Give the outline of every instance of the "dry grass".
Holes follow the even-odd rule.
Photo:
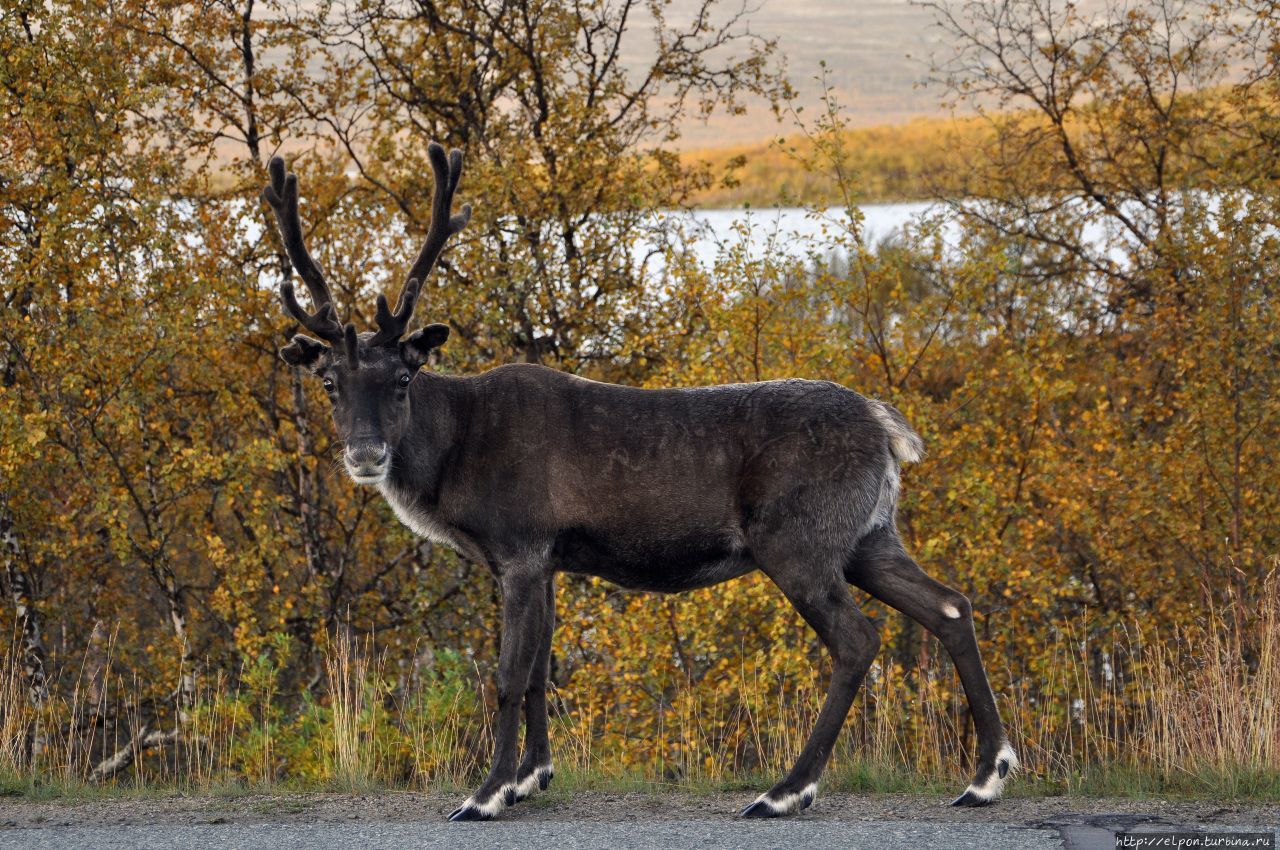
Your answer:
[[[1079,625],[1062,629],[1049,682],[1019,681],[1001,700],[1011,736],[1025,763],[1022,788],[1131,794],[1172,793],[1226,797],[1280,798],[1280,589],[1273,575],[1251,609],[1243,603],[1215,611],[1195,630],[1166,637],[1131,626],[1115,630],[1103,647]],[[209,682],[171,746],[135,753],[136,762],[111,782],[215,789],[232,785],[295,785],[362,790],[382,785],[457,788],[474,781],[492,743],[482,675],[462,658],[441,654],[418,683],[393,687],[388,663],[371,648],[341,637],[332,641],[326,658],[324,698],[286,712],[281,703],[275,661],[247,666],[234,687],[222,679]],[[662,715],[657,757],[639,764],[627,758],[628,741],[603,736],[606,716],[558,711],[551,727],[559,774],[571,784],[697,788],[757,784],[783,772],[800,751],[825,694],[825,672],[816,670],[806,680],[778,680],[744,665],[736,692],[707,701],[688,686],[674,688]],[[907,670],[885,663],[874,666],[827,774],[827,786],[852,790],[922,790],[964,782],[972,743],[959,685],[934,645],[925,666]],[[0,670],[0,775],[9,791],[26,792],[38,787],[85,788],[95,762],[130,745],[129,732],[87,734],[69,721],[91,713],[81,681],[38,713],[30,705],[12,652]],[[142,723],[143,705],[136,688],[117,679],[99,706],[124,718],[127,731]],[[1097,659],[1109,659],[1100,676]]]
[[[329,740],[332,747],[330,762],[328,766],[329,779],[344,789],[361,790],[369,787],[374,781],[377,752],[370,739],[371,728],[376,728],[379,705],[376,699],[366,700],[366,690],[369,685],[368,655],[354,650],[351,638],[343,631],[333,642],[325,659],[330,708]]]

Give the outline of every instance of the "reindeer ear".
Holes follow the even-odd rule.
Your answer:
[[[438,324],[431,324],[412,334],[399,343],[400,353],[403,360],[409,365],[416,368],[420,367],[427,362],[430,351],[443,345],[450,333],[448,325]]]
[[[298,334],[293,337],[290,343],[279,350],[280,357],[291,366],[314,369],[331,350],[327,345],[306,335]]]

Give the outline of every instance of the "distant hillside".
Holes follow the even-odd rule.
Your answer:
[[[871,126],[940,115],[939,92],[925,85],[931,56],[951,49],[943,31],[933,25],[934,15],[928,8],[903,0],[751,0],[746,21],[751,32],[777,40],[779,59],[785,62],[787,77],[796,90],[798,104],[809,110],[819,107],[823,86],[817,79],[824,77],[853,126]],[[682,146],[690,150],[729,144],[751,144],[776,133],[771,112],[749,97],[746,116],[718,113],[705,122],[691,116],[682,128]],[[699,0],[672,0],[663,10],[668,22],[685,22],[700,6]],[[628,45],[630,66],[639,69],[649,57],[647,42],[636,38]],[[726,1],[714,7],[720,21],[743,4]]]
[[[958,189],[967,153],[985,141],[992,130],[982,119],[920,118],[901,124],[851,129],[844,134],[844,147],[857,174],[858,196],[862,202],[885,202],[926,198]],[[837,202],[839,198],[830,170],[807,170],[804,161],[814,159],[813,144],[801,136],[748,145],[691,151],[684,155],[686,161],[706,161],[721,180],[719,185],[694,197],[695,205],[705,208],[790,205]]]

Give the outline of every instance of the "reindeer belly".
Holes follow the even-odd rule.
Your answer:
[[[553,566],[564,571],[600,577],[628,589],[670,593],[710,586],[748,573],[756,568],[739,543],[741,535],[735,530],[661,538],[644,538],[573,527],[557,535],[552,552]]]

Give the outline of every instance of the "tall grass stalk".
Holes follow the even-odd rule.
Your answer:
[[[371,686],[368,655],[358,651],[344,629],[331,643],[325,659],[330,707],[329,741],[331,748],[330,778],[337,786],[349,790],[364,790],[374,783],[376,769],[376,755],[371,728],[376,725],[379,706],[375,700],[367,700],[366,695]]]

